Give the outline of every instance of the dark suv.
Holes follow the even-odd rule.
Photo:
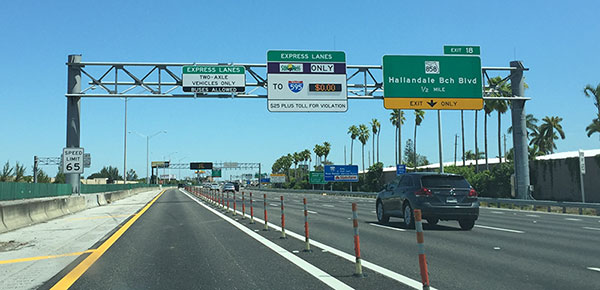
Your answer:
[[[421,209],[423,218],[430,224],[436,225],[439,220],[457,220],[462,230],[469,230],[473,228],[479,214],[479,203],[477,199],[477,193],[470,185],[465,178],[459,175],[451,174],[425,173],[408,173],[397,177],[394,181],[387,184],[384,190],[377,195],[376,206],[377,218],[380,223],[387,223],[390,217],[399,217],[404,219],[405,227],[414,228],[414,220],[413,209]]]

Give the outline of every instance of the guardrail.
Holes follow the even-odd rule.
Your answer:
[[[538,207],[546,207],[548,212],[550,212],[552,207],[561,207],[563,213],[567,213],[567,208],[576,208],[579,210],[579,214],[583,214],[583,209],[595,209],[596,215],[600,216],[600,203],[592,203],[570,202],[554,201],[536,200],[509,199],[480,197],[477,199],[481,202],[485,202],[489,205],[497,204],[495,205],[500,208],[503,204],[513,206],[533,206],[534,210]]]

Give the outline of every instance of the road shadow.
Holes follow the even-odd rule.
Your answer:
[[[438,225],[433,225],[426,223],[428,222],[423,222],[423,230],[440,231],[461,231],[457,224],[457,227],[453,227],[442,225],[436,224]],[[395,228],[407,230],[414,230],[414,228],[410,228],[406,227],[402,221],[391,221],[387,223],[380,223],[377,221],[365,221],[365,223],[374,224]]]

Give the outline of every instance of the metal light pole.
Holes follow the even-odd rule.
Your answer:
[[[441,111],[439,110],[437,111],[438,119],[438,131],[439,151],[439,173],[444,173],[443,159],[442,148],[442,140],[441,121]]]
[[[167,133],[167,131],[166,130],[162,130],[150,135],[145,135],[135,131],[129,131],[129,133],[134,133],[138,135],[143,138],[146,138],[147,144],[147,154],[146,174],[147,172],[146,183],[149,184],[150,184],[150,180],[149,167],[150,169],[149,160],[149,140],[153,137],[161,133]]]
[[[127,131],[127,104],[128,100],[126,96],[124,99],[124,169],[123,174],[124,180],[124,184],[126,184],[127,180]]]

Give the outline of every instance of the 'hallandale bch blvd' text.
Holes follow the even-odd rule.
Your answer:
[[[388,77],[388,83],[401,84],[449,84],[472,85],[476,85],[479,83],[477,77],[473,78],[457,77],[459,78],[445,77],[406,77],[400,76],[402,77]]]

